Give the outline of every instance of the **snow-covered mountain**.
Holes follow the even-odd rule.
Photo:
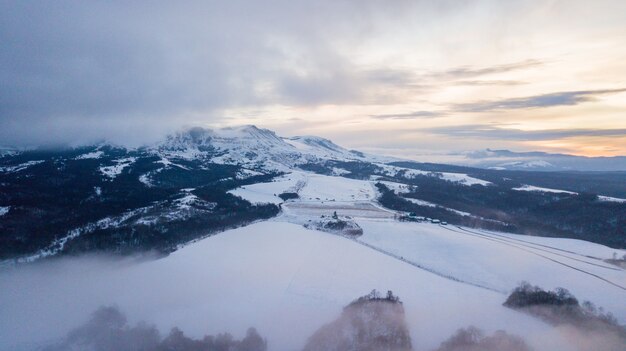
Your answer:
[[[170,135],[165,142],[152,146],[148,150],[165,158],[200,159],[215,163],[237,165],[257,169],[264,169],[270,171],[288,171],[300,165],[328,160],[355,161],[388,161],[392,158],[379,157],[345,149],[326,139],[312,136],[286,138],[277,136],[275,132],[250,125],[236,127],[229,127],[218,129],[193,128]]]

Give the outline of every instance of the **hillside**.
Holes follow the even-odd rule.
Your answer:
[[[619,194],[626,194],[626,186],[619,175],[576,173],[566,174],[487,170],[445,165],[415,163],[348,150],[326,139],[312,136],[283,138],[268,130],[250,126],[211,129],[194,128],[172,134],[161,143],[140,148],[126,148],[108,144],[56,150],[39,149],[4,153],[0,161],[0,258],[6,264],[31,261],[50,256],[88,252],[108,252],[122,255],[155,250],[164,255],[193,240],[232,228],[273,217],[281,212],[297,214],[313,211],[327,211],[330,201],[344,204],[339,211],[369,211],[370,216],[397,217],[409,213],[463,226],[543,236],[566,237],[588,240],[619,248],[626,248],[626,200]]]

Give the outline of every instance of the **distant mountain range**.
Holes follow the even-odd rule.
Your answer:
[[[556,154],[541,152],[515,152],[507,150],[497,150],[487,149],[485,150],[475,151],[464,154],[465,158],[457,163],[475,167],[495,169],[518,170],[557,171],[626,171],[626,156],[604,157],[589,157],[561,154]]]

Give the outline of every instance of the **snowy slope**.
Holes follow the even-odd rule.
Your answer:
[[[176,325],[192,336],[199,337],[207,333],[230,331],[236,336],[242,336],[248,326],[256,326],[260,333],[268,338],[271,350],[291,350],[301,348],[308,337],[320,326],[335,318],[348,302],[374,288],[381,290],[391,289],[403,299],[416,351],[430,349],[446,338],[457,329],[471,324],[490,331],[507,326],[507,330],[531,338],[545,328],[543,323],[500,306],[505,296],[499,293],[444,279],[347,239],[329,234],[305,229],[295,224],[264,222],[211,237],[186,247],[163,259],[135,264],[125,264],[87,260],[81,261],[70,260],[60,262],[51,267],[25,267],[20,270],[0,273],[0,306],[6,318],[0,319],[0,348],[6,349],[13,344],[33,338],[32,330],[38,330],[38,340],[54,338],[86,319],[88,313],[103,304],[115,304],[128,314],[130,321],[148,320],[165,330]],[[64,315],[63,323],[59,323],[58,315]],[[39,317],[32,322],[32,315]]]
[[[293,172],[276,178],[275,178],[273,182],[259,183],[248,185],[229,191],[229,193],[239,196],[254,204],[267,203],[271,203],[278,204],[284,202],[278,195],[287,192],[294,192],[296,193],[306,184],[307,178],[304,172]]]
[[[489,332],[499,329],[525,337],[537,351],[545,351],[545,337],[551,330],[540,321],[501,306],[506,296],[502,293],[446,278],[346,238],[307,229],[295,224],[276,222],[263,222],[217,235],[188,246],[161,260],[132,263],[71,259],[55,263],[51,266],[31,266],[0,273],[0,308],[7,317],[0,320],[0,348],[6,349],[17,343],[33,338],[32,329],[38,330],[38,340],[53,338],[84,321],[88,313],[101,305],[115,304],[128,314],[131,324],[141,319],[153,322],[165,332],[175,325],[193,337],[230,330],[235,336],[242,336],[248,326],[255,326],[269,341],[271,350],[298,350],[317,328],[335,318],[348,302],[374,288],[381,290],[391,289],[402,298],[415,350],[431,350],[458,328],[474,325]],[[405,258],[427,262],[437,270],[451,270],[467,279],[478,278],[505,287],[525,278],[540,278],[542,270],[563,276],[548,286],[581,281],[571,291],[582,296],[594,289],[594,300],[605,306],[614,298],[613,307],[624,297],[592,280],[553,267],[552,263],[474,238],[451,238],[439,228],[408,228],[409,224],[391,223],[377,229],[376,222],[363,223],[367,229],[363,240],[383,247],[387,244],[407,252]],[[564,337],[556,335],[557,345],[568,343]],[[428,254],[429,249],[438,249],[440,258]],[[483,266],[487,260],[498,260],[495,265]],[[617,309],[618,317],[624,318],[623,311]],[[59,323],[58,315],[64,315],[63,323]]]
[[[523,280],[550,289],[565,287],[582,300],[590,300],[614,313],[622,322],[626,322],[626,313],[623,309],[623,303],[626,298],[626,271],[602,261],[612,256],[613,252],[626,253],[620,250],[614,250],[600,245],[569,239],[560,239],[534,238],[533,242],[522,241],[528,236],[495,233],[451,226],[415,223],[387,223],[378,221],[358,220],[359,225],[363,228],[364,234],[358,240],[404,258],[411,262],[433,270],[440,274],[498,291],[506,292]],[[590,253],[594,253],[596,258],[588,257]]]
[[[469,186],[474,185],[479,185],[486,186],[491,184],[490,182],[475,178],[463,173],[437,172],[431,172],[395,166],[383,164],[377,164],[382,170],[381,174],[392,176],[400,176],[409,179],[419,175],[436,177],[444,180]]]

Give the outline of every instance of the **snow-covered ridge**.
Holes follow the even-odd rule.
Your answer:
[[[557,189],[548,188],[540,187],[529,185],[525,185],[516,188],[512,188],[512,190],[523,191],[545,192],[546,193],[558,193],[573,194],[577,194],[577,193],[569,191]]]
[[[190,160],[198,159],[215,163],[240,165],[252,169],[262,169],[276,171],[288,171],[301,164],[331,159],[336,160],[354,160],[369,161],[369,157],[361,153],[348,150],[335,144],[331,141],[323,138],[309,136],[303,137],[281,138],[273,131],[250,125],[236,127],[230,127],[218,129],[193,128],[170,135],[166,141],[150,148],[151,152],[160,156],[164,159],[175,158]]]
[[[91,152],[79,155],[75,159],[79,160],[82,159],[97,159],[103,156],[104,152],[100,150],[92,152]]]
[[[516,188],[512,188],[512,190],[523,191],[528,191],[550,193],[557,193],[575,195],[579,193],[565,190],[548,188],[540,187],[529,185],[524,185]],[[598,195],[598,201],[607,202],[626,203],[626,199],[619,198],[601,195]]]
[[[18,172],[23,170],[31,166],[39,164],[45,162],[42,160],[37,160],[33,161],[29,161],[18,165],[12,166],[10,166],[0,167],[0,172],[8,172],[6,173],[14,172]]]

